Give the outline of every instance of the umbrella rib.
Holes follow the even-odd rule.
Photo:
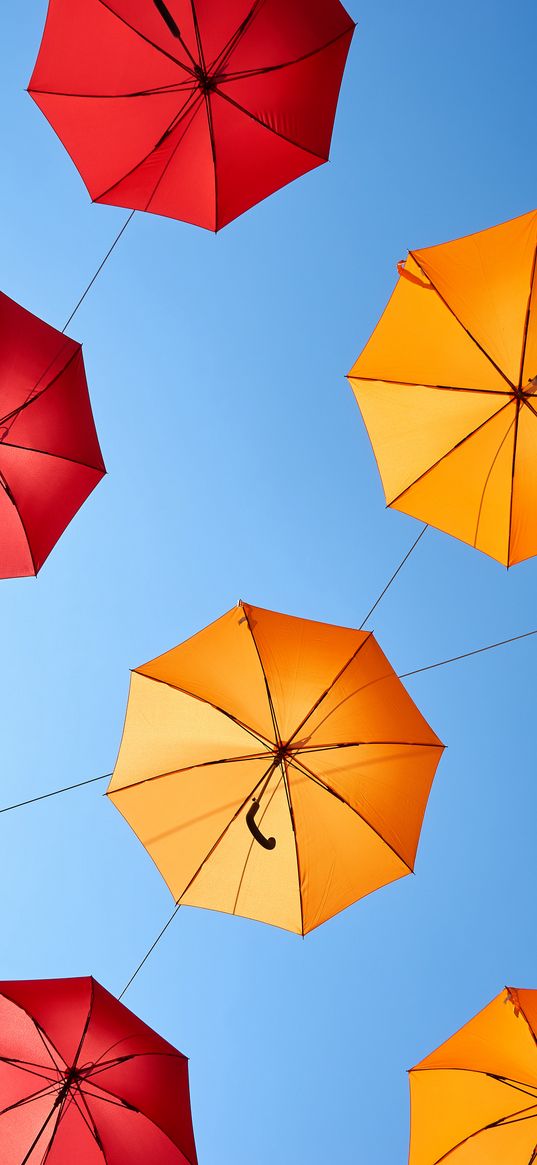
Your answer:
[[[86,1071],[82,1069],[84,1083],[91,1084],[96,1076],[136,1059],[152,1057],[158,1057],[174,1059],[183,1062],[188,1058],[178,1051],[164,1051],[148,1050],[139,1052],[130,1053],[107,1060],[98,1060]],[[102,1086],[95,1084],[96,1089]]]
[[[384,376],[372,377],[364,376],[360,374],[356,375],[349,373],[347,379],[350,381],[373,383],[379,382],[392,384],[403,387],[436,389],[437,390],[455,392],[464,392],[482,395],[485,393],[488,395],[512,396],[512,391],[508,390],[472,388],[464,386],[452,386],[440,384],[432,384],[424,382],[414,382],[395,380]]]
[[[58,1092],[58,1083],[54,1082],[53,1084],[49,1083],[47,1087],[39,1089],[38,1091],[22,1098],[20,1100],[9,1105],[5,1108],[0,1110],[0,1117],[18,1108],[23,1107],[40,1099],[45,1099],[48,1095],[52,1096]]]
[[[191,1162],[183,1148],[179,1147],[164,1130],[157,1125],[141,1110],[129,1102],[123,1101],[119,1097],[119,1105],[125,1111],[130,1111],[134,1113],[152,1126],[159,1128],[160,1132],[173,1147],[175,1151],[179,1154],[183,1161],[188,1163],[188,1165],[195,1165],[195,1162]],[[114,1094],[108,1094],[103,1096],[93,1097],[89,1099],[96,1100],[100,1103],[108,1103],[118,1106],[118,1101],[108,1098]],[[92,1118],[98,1132],[98,1126],[95,1117],[92,1112]],[[99,1086],[99,1091],[106,1093],[108,1091]]]
[[[520,1003],[520,999],[518,999],[518,1006],[521,1013],[528,1027],[533,1040],[536,1045],[537,1043],[537,1036],[528,1018],[524,1009]]]
[[[528,399],[527,397],[523,397],[521,403],[526,406],[527,406],[530,411],[532,412],[534,416],[537,416],[537,412],[535,408],[532,404]]]
[[[439,748],[444,749],[444,745],[435,742],[421,741],[378,740],[362,740],[330,745],[307,746],[301,747],[298,751],[298,755],[309,754],[320,752],[325,752],[358,747],[382,747],[389,746],[435,748]]]
[[[211,98],[209,90],[203,89],[204,102],[207,119],[213,165],[214,190],[215,208],[215,231],[218,231],[218,186],[216,142],[215,138],[212,111]],[[194,0],[190,0],[198,54],[200,67],[204,75],[207,75],[206,63],[203,48],[201,36]]]
[[[510,379],[502,369],[473,335],[469,329],[468,329],[448,302],[438,289],[433,279],[425,270],[416,255],[412,250],[408,252],[418,266],[425,278],[429,280],[436,293],[447,309],[456,320],[473,342],[501,376],[509,385],[512,390],[515,391],[515,386]]]
[[[201,102],[196,105],[196,99],[190,112],[190,119],[184,127],[181,134],[170,155],[160,176],[155,185],[146,205],[146,210],[148,211],[166,174],[186,136],[202,107]],[[203,95],[201,90],[194,90],[194,95],[198,102]],[[166,135],[175,131],[180,123],[179,121],[176,125],[172,124]]]
[[[93,465],[62,454],[43,449],[38,449],[30,446],[22,445],[6,440],[0,442],[0,451],[3,444],[3,446],[24,452],[41,456],[48,457],[94,471],[104,475],[107,471],[101,466]]]
[[[166,57],[187,73],[194,75],[193,69],[191,69],[172,54],[154,42],[137,28],[129,23],[125,18],[120,15],[104,0],[98,0],[102,5],[106,9],[137,36],[152,47],[158,53]],[[181,38],[179,38],[181,43],[187,54],[194,64],[194,60],[189,50]]]
[[[176,902],[174,910],[141,961],[136,968],[118,998],[122,999],[173,921],[182,905],[181,900],[187,892],[228,831],[231,826],[241,813],[252,796],[270,773],[273,766],[273,762],[239,806],[235,813],[213,845],[211,849],[201,863],[188,883],[184,888]]]
[[[246,805],[266,779],[270,777],[274,768],[274,760],[272,760],[268,768],[243,800],[205,857],[176,901],[179,907],[181,904],[181,900],[188,891],[200,873],[203,868],[210,859],[217,848],[221,843],[231,827],[243,811]]]
[[[304,153],[319,160],[319,163],[324,163],[328,161],[328,155],[320,154],[312,150],[279,131],[254,114],[222,90],[217,85],[213,92],[219,96],[234,107],[240,112],[249,118],[255,123],[265,129],[270,133]]]
[[[284,776],[284,784],[289,810],[294,842],[297,866],[298,890],[298,894],[300,907],[301,925],[301,931],[302,937],[305,937],[304,915],[304,909],[302,893],[302,882],[300,858],[298,844],[298,839],[294,811],[291,794],[289,778],[287,768],[287,758],[281,762]]]
[[[76,1091],[72,1094],[73,1101],[85,1124],[88,1130],[93,1137],[104,1159],[105,1165],[108,1165],[108,1158],[95,1121],[85,1097],[80,1087],[78,1085]],[[86,1116],[78,1101],[78,1097],[80,1097]]]
[[[441,1067],[434,1065],[428,1065],[424,1063],[411,1068],[407,1074],[411,1076],[417,1073],[428,1072],[455,1072],[483,1076],[494,1080],[535,1099],[537,1107],[537,1091],[533,1092],[527,1091],[531,1086],[523,1082],[477,1068],[461,1067],[453,1065]]]
[[[267,754],[266,752],[248,756],[244,756],[224,758],[213,761],[206,761],[176,769],[172,769],[166,772],[156,774],[138,781],[134,784],[129,784],[112,789],[107,795],[111,795],[128,790],[172,776],[179,776],[185,773],[217,765],[222,765],[263,759]]]
[[[388,502],[388,506],[392,506],[398,501],[408,492],[431,473],[448,457],[459,449],[486,426],[491,421],[495,419],[506,409],[515,403],[515,398],[513,396],[493,414],[481,423],[452,447],[445,452],[431,465],[420,474],[399,493]]]
[[[59,357],[64,347],[74,342],[69,338],[66,338],[64,343],[61,348],[41,375],[30,391],[23,403],[0,419],[0,426],[5,427],[9,421],[12,421],[18,417],[20,413],[42,397],[51,387],[53,387],[74,361],[82,352],[82,346],[78,343],[75,350],[62,367],[48,383],[38,392],[36,390],[40,382],[54,364]]]
[[[256,69],[246,70],[235,73],[228,73],[219,76],[219,84],[246,79],[257,76],[269,74],[289,68],[302,63],[324,52],[335,44],[351,35],[356,27],[354,21],[352,26],[333,37],[329,41],[310,51],[294,59],[270,66],[260,67]]]
[[[32,1014],[25,1006],[18,1002],[10,1000],[25,1013],[32,1022],[55,1070],[61,1074],[67,1069],[67,1065],[59,1050]],[[59,1063],[54,1059],[51,1049],[56,1053]],[[11,998],[3,992],[5,998]]]
[[[281,745],[281,735],[277,720],[276,713],[269,684],[262,657],[246,607],[242,604],[242,608],[254,646],[264,680],[267,697],[273,725],[273,729],[277,745]]]
[[[352,664],[359,653],[372,636],[372,632],[364,632],[364,638],[325,690],[316,701],[290,737],[287,743],[289,746],[307,722],[318,708],[347,669]]]
[[[203,48],[199,26],[194,0],[190,0],[190,4],[195,33],[198,56],[198,63],[204,73],[206,73],[206,65]]]
[[[29,1061],[25,1061],[10,1057],[4,1056],[0,1056],[0,1063],[4,1064],[45,1080],[49,1081],[49,1084],[53,1082],[55,1078],[47,1073],[46,1065],[40,1064],[34,1064]]]
[[[24,1158],[21,1162],[21,1165],[26,1165],[33,1153],[47,1127],[47,1126],[58,1110],[48,1145],[42,1158],[41,1165],[44,1165],[50,1152],[63,1112],[67,1099],[68,1094],[59,1090],[57,1094],[54,1104],[45,1121],[38,1132]]]
[[[218,198],[219,194],[218,185],[217,160],[216,140],[215,136],[210,92],[204,92],[204,99],[211,147],[211,151],[213,163],[214,185],[215,211],[215,231],[217,231],[219,222],[218,209]]]
[[[514,427],[514,439],[513,448],[511,482],[513,484],[515,458],[516,454],[516,443],[520,402],[517,398],[515,404],[516,409],[514,418],[506,432],[502,438],[490,465],[484,484],[479,505],[473,545],[476,548],[483,507],[486,493],[495,465],[503,447]],[[511,483],[510,499],[510,510],[507,549],[507,559],[509,557],[513,491],[513,486]]]
[[[223,715],[245,731],[249,735],[260,744],[266,746],[269,750],[273,747],[272,743],[250,728],[244,723],[232,714],[213,702],[173,683],[147,674],[140,670],[134,669],[135,674],[141,675],[151,680],[156,683],[160,683],[172,689],[210,706],[215,710]]]
[[[124,100],[134,98],[147,97],[186,92],[197,87],[197,80],[193,77],[188,80],[150,89],[123,93],[81,93],[32,89],[31,94],[88,100]]]
[[[509,519],[507,549],[507,564],[509,565],[511,550],[512,527],[514,495],[517,447],[521,403],[519,398],[517,398],[516,405],[516,413],[514,421],[514,433],[513,450],[511,472],[511,485],[510,496]],[[476,540],[477,538],[477,529],[476,531]],[[500,451],[498,449],[498,456]]]
[[[266,0],[254,0],[253,5],[239,26],[232,35],[211,64],[210,69],[211,74],[225,66],[238,45],[260,10],[263,6]]]
[[[534,1105],[511,1116],[505,1117],[482,1127],[471,1134],[454,1145],[444,1154],[435,1161],[432,1165],[440,1165],[444,1162],[461,1147],[485,1132],[530,1120],[537,1118],[537,1106]]]
[[[537,247],[536,245],[533,261],[530,280],[530,287],[524,326],[520,369],[519,382],[518,388],[521,390],[523,386],[523,378],[529,328],[532,301],[537,263]]]
[[[6,488],[6,484],[4,484],[4,480],[0,480],[0,483],[6,491],[16,510],[18,519],[21,525],[22,529],[28,549],[34,574],[36,577],[38,573],[37,564],[26,525],[20,511],[19,506],[11,489],[11,487]]]
[[[92,975],[90,978],[90,996],[86,1018],[72,1065],[72,1069],[76,1069],[79,1061],[82,1050],[88,1031],[91,1020],[93,1010],[95,994],[95,981]]]
[[[177,115],[176,114],[157,142],[151,148],[145,156],[140,159],[125,173],[92,200],[98,203],[131,176],[152,156],[166,137],[176,129],[183,119],[192,113],[191,119],[186,126],[180,139],[175,147],[169,160],[149,199],[146,209],[149,205],[171,161],[175,155],[177,149],[183,140],[199,110],[194,101],[193,108],[186,110],[191,98],[188,98]],[[193,89],[191,96],[199,98],[200,89]]]
[[[293,767],[302,775],[311,780],[326,792],[334,797],[345,806],[364,823],[407,869],[409,873],[414,873],[414,869],[406,860],[366,818],[353,806],[349,804],[342,795],[332,788],[304,765],[293,757],[289,763]]]

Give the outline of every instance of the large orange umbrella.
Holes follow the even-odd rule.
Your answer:
[[[410,252],[405,263],[399,264],[400,279],[376,329],[348,376],[371,438],[388,505],[419,518],[480,549],[508,566],[537,554],[537,289],[536,284],[537,210],[495,227],[442,245]]]
[[[508,1165],[530,1165],[537,1160],[537,991],[508,988],[455,1035],[410,1071],[412,1112],[409,1165]]]
[[[428,795],[443,746],[421,715],[370,633],[300,619],[241,604],[189,640],[133,672],[123,739],[108,794],[150,853],[178,904],[205,907],[261,920],[303,935],[363,896],[412,871]]]

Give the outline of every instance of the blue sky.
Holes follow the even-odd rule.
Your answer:
[[[229,608],[238,598],[306,617],[357,626],[420,528],[413,520],[386,510],[369,443],[344,376],[384,307],[405,251],[477,230],[535,207],[535,54],[537,11],[529,0],[436,3],[365,0],[350,10],[359,24],[344,81],[330,164],[289,187],[215,236],[176,222],[138,214],[72,325],[71,334],[83,342],[94,410],[109,474],[65,534],[38,579],[2,582],[2,804],[110,771],[120,739],[130,668],[168,649]],[[534,699],[537,641],[531,640],[411,679],[408,689],[448,747],[429,802],[415,876],[377,893],[303,940],[258,924],[185,908],[126,998],[136,1011],[191,1057],[192,1096],[200,1165],[405,1163],[408,1140],[407,1070],[508,983],[537,987],[534,867],[536,810]],[[4,875],[1,888],[1,978],[27,978],[91,973],[117,993],[171,911],[172,900],[145,852],[96,785],[0,818]],[[68,157],[25,91],[45,17],[45,0],[30,1],[1,7],[3,181],[0,186],[2,290],[60,328],[125,218],[125,211],[92,205]],[[402,672],[537,626],[535,559],[509,571],[443,534],[428,532],[370,624],[395,667]]]

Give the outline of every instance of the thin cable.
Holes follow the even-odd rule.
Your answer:
[[[382,600],[400,572],[410,557],[428,528],[428,525],[424,525],[420,533],[406,554],[371,608],[360,626],[358,630],[362,630],[367,622]]]
[[[124,988],[118,998],[120,1002],[157,946],[179,911],[181,905],[179,902],[175,907],[170,917],[149,949],[139,964]]]
[[[398,678],[402,679],[447,665],[497,648],[506,645],[537,635],[537,629],[525,633],[505,639],[469,652],[464,653],[408,672],[399,674]]]
[[[116,237],[77,303],[74,309],[62,329],[62,334],[65,333],[70,324],[102,270],[115,248],[133,217],[136,210],[132,210],[125,221]]]
[[[101,781],[108,779],[112,776],[112,773],[102,775],[41,795],[37,796],[28,800],[5,807],[0,809],[0,815],[13,810],[33,804],[40,801],[54,797],[66,792],[73,790]]]

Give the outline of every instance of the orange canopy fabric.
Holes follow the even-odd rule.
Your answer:
[[[348,376],[370,436],[388,504],[459,538],[509,566],[537,553],[537,289],[536,278],[537,210],[495,227],[442,245],[410,252],[405,264],[399,264],[400,279],[376,329]]]
[[[455,1035],[410,1071],[412,1116],[409,1165],[438,1165],[445,1162],[451,1165],[528,1165],[537,1160],[537,991],[508,988]]]
[[[443,746],[414,704],[370,633],[294,618],[242,603],[180,646],[133,671],[123,739],[108,795],[135,831],[165,879],[176,902],[247,916],[303,935],[366,894],[411,872],[429,792]]]

